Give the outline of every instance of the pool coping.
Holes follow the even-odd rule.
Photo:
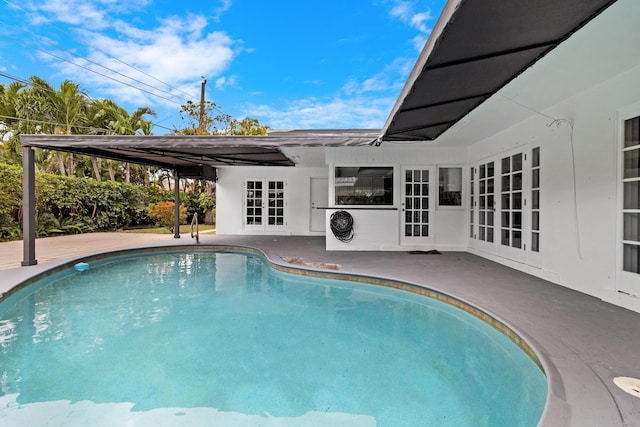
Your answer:
[[[371,251],[327,250],[325,235],[298,236],[271,234],[209,234],[200,236],[201,245],[259,248],[275,264],[288,265],[284,260],[293,256],[311,264],[339,264],[340,271],[414,283],[453,295],[503,319],[535,348],[545,368],[549,382],[548,400],[539,427],[640,427],[640,398],[628,394],[613,383],[616,377],[640,377],[640,314],[570,288],[561,286],[466,251],[446,251],[433,255],[417,255],[402,251]],[[148,238],[146,234],[112,233],[94,233],[41,239],[38,251],[40,264],[19,268],[21,252],[14,242],[0,243],[0,293],[35,275],[75,259],[80,260],[90,255],[117,252],[113,249],[143,249],[167,246],[197,245],[196,241],[185,236],[180,241],[170,234]],[[597,276],[588,280],[598,281]]]

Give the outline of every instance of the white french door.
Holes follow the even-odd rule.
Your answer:
[[[500,160],[499,199],[499,234],[498,255],[525,263],[527,245],[524,233],[524,209],[526,202],[524,195],[524,183],[525,179],[523,170],[526,155],[520,151],[511,155],[501,156]]]
[[[623,121],[621,156],[620,162],[621,176],[620,188],[621,198],[621,206],[620,230],[621,240],[618,250],[619,265],[620,269],[617,280],[617,289],[622,292],[640,297],[640,117],[632,116]]]
[[[433,241],[433,231],[431,227],[431,215],[435,207],[435,195],[434,191],[437,191],[437,186],[433,182],[433,173],[432,168],[426,167],[406,167],[401,170],[402,182],[400,222],[401,226],[400,235],[400,245],[423,244],[428,243]]]
[[[475,226],[472,233],[473,237],[472,242],[474,247],[485,252],[496,253],[495,203],[495,161],[491,160],[477,165],[471,174],[471,184],[473,187],[472,193],[475,199],[471,208],[473,214],[478,216],[470,220]]]
[[[540,159],[540,148],[536,147],[530,150],[520,150],[500,155],[486,160],[472,167],[470,172],[470,208],[469,233],[471,246],[479,250],[535,266],[540,266],[541,231],[540,226],[541,207],[540,202],[540,178],[541,174]]]
[[[286,207],[285,191],[286,183],[281,180],[251,179],[245,182],[244,201],[244,220],[245,230],[250,231],[277,231],[284,230],[286,226],[286,217],[285,219]]]

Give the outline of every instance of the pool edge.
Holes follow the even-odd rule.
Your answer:
[[[509,322],[469,301],[433,287],[397,279],[350,272],[341,272],[288,263],[284,260],[277,261],[273,259],[262,249],[253,246],[226,244],[202,244],[196,245],[174,244],[175,245],[148,246],[116,250],[87,255],[63,261],[32,275],[17,283],[9,289],[0,293],[0,302],[17,292],[42,279],[74,266],[78,262],[89,262],[116,256],[134,254],[143,254],[151,252],[164,252],[185,251],[194,252],[203,251],[244,252],[262,256],[274,270],[283,272],[314,277],[343,280],[388,287],[418,294],[446,303],[464,311],[489,325],[504,335],[520,348],[539,368],[547,380],[547,394],[544,408],[537,426],[565,425],[570,418],[570,412],[566,402],[564,388],[559,371],[541,345],[528,334],[512,326]]]

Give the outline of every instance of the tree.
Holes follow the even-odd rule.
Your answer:
[[[266,135],[270,126],[261,125],[257,119],[247,117],[241,120],[235,119],[229,115],[222,112],[215,103],[208,101],[204,102],[202,106],[189,100],[186,104],[181,106],[180,110],[181,118],[186,122],[187,126],[181,130],[175,129],[173,133],[180,135]],[[205,218],[205,224],[214,224],[213,211],[215,204],[207,201],[214,200],[213,193],[215,189],[215,183],[207,182],[204,187],[206,195],[203,199],[206,205]]]
[[[60,86],[58,90],[53,89],[44,79],[34,76],[30,80],[32,88],[30,92],[45,100],[46,104],[38,118],[42,120],[41,126],[53,134],[62,134],[85,133],[79,129],[84,128],[88,122],[87,114],[89,103],[85,92],[80,89],[78,84],[66,79]],[[67,167],[66,174],[70,176],[75,175],[75,163],[73,154],[69,153],[67,157]],[[65,176],[64,154],[58,151],[57,155],[60,173]]]
[[[230,115],[223,113],[215,103],[208,101],[204,102],[203,107],[204,113],[201,115],[200,105],[188,100],[187,104],[182,105],[180,109],[180,113],[182,120],[186,122],[187,126],[181,130],[175,129],[174,133],[180,135],[265,135],[269,129],[269,126],[261,125],[257,119],[248,117],[241,120],[234,119]]]
[[[129,114],[126,110],[113,101],[108,99],[94,101],[91,106],[91,114],[92,126],[98,129],[104,130],[107,135],[134,135],[138,134],[147,135],[151,135],[151,122],[145,119],[146,115],[156,116],[155,112],[148,107],[139,107],[133,114]],[[131,173],[130,164],[126,162],[125,167],[124,176],[125,182],[130,182]],[[113,162],[109,160],[109,173],[111,180],[115,180],[115,172],[113,168]]]

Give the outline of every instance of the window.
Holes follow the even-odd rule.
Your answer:
[[[393,167],[335,167],[335,205],[393,205]]]
[[[439,169],[439,189],[438,206],[462,206],[462,167],[443,167]]]

